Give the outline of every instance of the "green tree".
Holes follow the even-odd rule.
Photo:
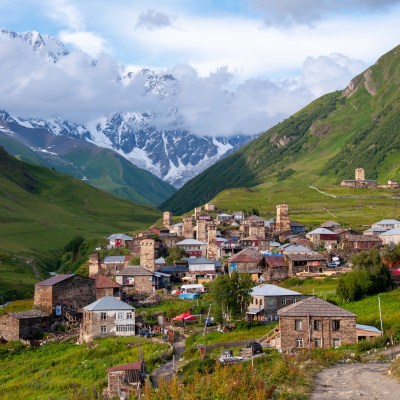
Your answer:
[[[223,275],[217,278],[211,285],[211,293],[213,300],[213,316],[217,322],[222,322],[225,314],[227,320],[234,319],[243,319],[251,299],[250,291],[254,284],[249,274],[240,274],[235,271],[230,275]]]
[[[186,257],[186,253],[182,248],[175,246],[170,248],[169,249],[168,254],[166,258],[166,261],[168,265],[174,265],[175,262],[183,260],[181,259],[185,257]]]

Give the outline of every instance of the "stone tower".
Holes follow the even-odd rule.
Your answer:
[[[196,229],[197,234],[196,239],[199,241],[207,243],[206,228],[206,221],[202,220],[197,220],[197,224]]]
[[[195,210],[195,217],[197,220],[197,218],[202,212],[202,207],[196,207]]]
[[[183,237],[186,239],[193,239],[193,220],[192,216],[185,216],[187,217],[183,217]]]
[[[355,171],[355,180],[359,181],[361,180],[365,180],[365,172],[363,168],[356,168]]]
[[[90,278],[94,278],[100,271],[100,262],[99,253],[97,252],[90,255],[89,256],[89,276]]]
[[[169,228],[172,224],[172,212],[168,211],[164,211],[166,212],[163,212],[163,226]]]
[[[149,270],[153,272],[155,271],[155,240],[151,238],[145,238],[140,241],[140,266]]]
[[[276,220],[276,230],[279,231],[290,231],[290,225],[289,212],[288,205],[286,204],[280,204],[276,206],[277,211]]]
[[[265,226],[263,221],[251,221],[249,228],[249,237],[260,237],[265,238]]]
[[[207,245],[208,243],[207,250],[207,258],[214,261],[218,259],[218,255],[217,234],[217,224],[215,223],[210,223],[208,226],[208,238]]]

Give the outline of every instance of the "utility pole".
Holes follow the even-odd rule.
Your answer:
[[[381,332],[381,336],[383,336],[383,328],[382,313],[381,309],[380,296],[378,296],[378,300],[379,310],[380,318]]]

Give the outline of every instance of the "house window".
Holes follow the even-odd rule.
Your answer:
[[[341,346],[341,342],[340,338],[333,338],[332,341],[332,346],[335,348],[337,348]]]
[[[291,303],[296,303],[296,298],[292,297],[294,298],[291,298]]]
[[[101,312],[100,317],[101,320],[106,320],[107,318],[107,313],[105,312]]]
[[[263,302],[262,298],[261,300],[260,298],[259,305],[262,306]]]
[[[320,320],[314,320],[314,331],[321,331],[322,323],[322,321]]]
[[[286,298],[282,298],[281,300],[281,304],[284,305],[288,304],[287,303],[287,299]]]
[[[304,343],[303,338],[296,338],[296,348],[302,348],[304,347]]]
[[[274,304],[274,300],[272,299],[268,299],[268,304],[269,306],[273,306]]]
[[[107,327],[103,325],[100,327],[100,332],[103,333],[107,333]]]
[[[302,331],[302,320],[296,319],[295,322],[295,330],[298,331]]]
[[[340,320],[333,320],[331,321],[332,325],[332,331],[339,331],[340,329]]]
[[[255,302],[255,304],[258,305],[258,299],[256,297]]]
[[[123,312],[117,312],[117,320],[122,320],[123,318]]]
[[[126,319],[133,319],[133,315],[132,312],[127,312],[126,317]]]
[[[315,338],[314,341],[314,346],[315,348],[319,348],[322,347],[322,339],[320,338]]]

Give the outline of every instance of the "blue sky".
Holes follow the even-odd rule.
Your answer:
[[[270,126],[324,93],[344,88],[352,78],[398,44],[398,26],[400,19],[400,0],[137,0],[0,0],[0,27],[18,32],[34,30],[58,37],[73,54],[58,65],[45,67],[34,60],[26,61],[27,65],[21,65],[29,56],[10,49],[6,42],[0,42],[0,51],[13,59],[17,67],[7,68],[6,64],[0,66],[2,81],[0,85],[0,108],[17,112],[24,116],[57,113],[81,122],[107,112],[112,112],[134,103],[125,92],[113,92],[115,96],[104,106],[104,95],[111,92],[108,83],[114,74],[140,70],[145,67],[160,72],[170,72],[180,80],[181,84],[177,103],[169,106],[180,108],[189,129],[201,126],[199,133],[212,130],[226,135],[240,132],[255,133]],[[87,62],[82,61],[85,53],[91,57],[101,60],[95,74],[83,67]],[[235,95],[227,100],[225,93],[228,88]],[[38,80],[42,80],[43,94],[37,90]],[[159,112],[160,104],[155,101],[154,112]],[[61,97],[63,101],[56,103],[52,99]],[[238,113],[244,114],[241,119],[234,118]],[[77,98],[77,92],[84,93],[81,99]],[[78,113],[77,108],[85,110],[86,114]],[[192,99],[194,87],[196,91],[196,99]],[[91,108],[86,104],[89,95]],[[147,111],[153,108],[146,102]],[[53,84],[48,84],[50,76]]]

